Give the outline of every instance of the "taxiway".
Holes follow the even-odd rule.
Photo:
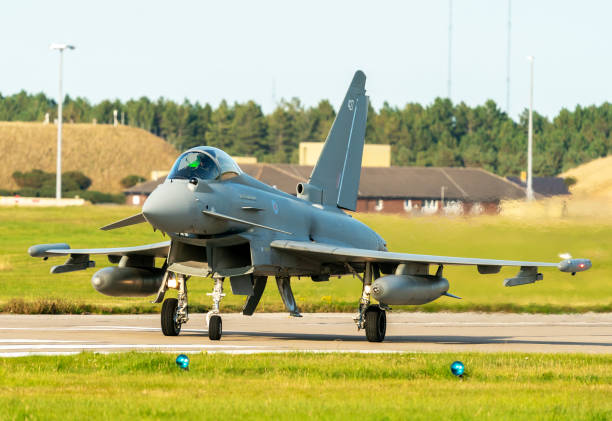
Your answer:
[[[304,351],[327,352],[460,352],[464,351],[503,352],[559,352],[612,353],[612,314],[550,315],[457,313],[389,313],[388,318],[387,337],[384,343],[368,343],[363,332],[357,332],[351,314],[304,314],[302,318],[291,318],[281,313],[261,313],[250,317],[234,314],[223,314],[223,337],[220,342],[208,340],[204,314],[193,314],[178,337],[164,337],[159,326],[159,315],[0,315],[0,357],[46,354],[70,354],[84,351],[99,352],[142,351],[247,353]]]

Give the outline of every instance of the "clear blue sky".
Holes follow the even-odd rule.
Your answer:
[[[242,102],[253,98],[268,113],[277,99],[297,97],[310,106],[327,97],[337,107],[356,68],[368,74],[367,90],[376,109],[385,101],[401,107],[408,102],[430,103],[438,96],[447,96],[448,19],[449,0],[411,1],[357,0],[261,1],[26,1],[4,2],[0,9],[0,93],[7,95],[23,90],[57,96],[58,54],[47,49],[50,42],[73,42],[78,48],[65,54],[64,90],[72,96],[83,96],[94,102],[107,98],[124,100],[144,95],[154,98],[162,96],[179,101],[186,99],[217,105],[221,99]],[[514,119],[528,104],[529,67],[525,56],[535,55],[535,110],[552,117],[562,108],[603,103],[612,99],[612,23],[612,1],[512,0],[511,115]],[[452,99],[474,105],[493,98],[503,109],[506,103],[507,0],[453,0]]]

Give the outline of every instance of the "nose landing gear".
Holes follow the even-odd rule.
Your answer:
[[[206,294],[213,297],[213,307],[207,314],[206,318],[208,327],[209,340],[220,340],[222,335],[222,320],[220,315],[219,306],[221,300],[225,295],[223,292],[223,285],[224,277],[214,277],[214,285],[213,292]]]

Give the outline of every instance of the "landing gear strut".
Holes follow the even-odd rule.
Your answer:
[[[219,306],[221,300],[225,295],[223,292],[223,285],[224,277],[214,277],[214,283],[213,292],[206,294],[213,297],[213,307],[207,314],[206,319],[208,328],[209,340],[220,340],[222,335],[222,320],[220,315]]]
[[[383,342],[386,332],[386,312],[387,306],[371,305],[370,300],[372,279],[379,276],[378,269],[373,267],[371,263],[367,261],[363,278],[348,264],[345,266],[363,282],[362,294],[360,299],[358,312],[354,317],[358,330],[365,329],[366,337],[369,342]],[[376,274],[373,273],[375,270]]]

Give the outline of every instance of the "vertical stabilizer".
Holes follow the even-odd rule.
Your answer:
[[[325,142],[322,152],[310,177],[309,184],[318,188],[322,193],[321,202],[325,205],[337,205],[338,207],[354,211],[356,207],[362,160],[368,105],[368,98],[365,94],[365,87],[366,75],[361,71],[357,71],[354,76],[343,102],[340,108]]]

